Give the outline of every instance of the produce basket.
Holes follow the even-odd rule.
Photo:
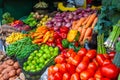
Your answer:
[[[27,61],[27,57],[26,59],[23,60],[25,61],[20,61],[18,60],[19,63],[22,68],[22,70],[26,78],[26,79],[31,80],[39,80],[42,74],[44,73],[47,68],[48,67],[52,64],[54,64],[53,60],[54,62],[54,58],[55,57],[51,58],[49,62],[39,71],[35,72],[29,72],[24,70],[23,67],[23,63]]]

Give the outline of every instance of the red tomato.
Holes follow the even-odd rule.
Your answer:
[[[97,54],[96,59],[99,65],[102,66],[105,59],[104,55],[102,54]]]
[[[105,64],[107,65],[103,65],[101,68],[101,71],[102,75],[108,78],[116,78],[118,75],[119,70],[118,69],[114,64]]]
[[[102,78],[102,74],[99,68],[95,73],[94,76],[95,78],[100,79]]]
[[[86,62],[80,62],[78,66],[76,68],[76,72],[79,73],[80,73],[86,69],[87,69],[88,65]]]
[[[97,69],[97,65],[93,62],[91,62],[90,64],[89,62],[88,69],[91,69],[95,71]]]
[[[50,66],[48,69],[48,75],[54,74],[53,73],[53,67],[55,66]]]
[[[58,72],[57,71],[54,75],[55,80],[62,80],[62,74],[61,74]]]
[[[67,71],[71,74],[73,74],[75,71],[75,66],[71,64],[66,63],[68,64],[66,64]]]
[[[74,60],[78,61],[77,62],[76,66],[81,62],[82,58],[80,55],[76,55],[74,58]]]
[[[95,80],[97,79],[90,77],[92,78],[87,79],[90,80]]]
[[[59,68],[56,66],[54,66],[53,69],[52,73],[54,74],[54,73],[58,72]]]
[[[48,80],[55,80],[54,75],[49,75],[48,78]]]
[[[87,54],[85,55],[91,59],[93,59],[96,55],[96,53],[97,55],[96,50],[92,49],[93,50],[88,50]]]
[[[98,63],[95,57],[92,61],[98,66]]]
[[[74,57],[78,54],[76,52],[72,52],[71,55],[71,57]]]
[[[115,51],[111,51],[109,54],[109,55],[111,58],[112,59],[113,59],[116,53]]]
[[[81,56],[85,56],[87,52],[87,49],[85,48],[81,48],[78,52],[77,54]]]
[[[63,76],[62,80],[70,80],[70,74],[68,73],[64,73]]]
[[[63,64],[56,64],[56,65],[59,69],[60,74],[61,73],[65,73],[66,71],[66,63],[61,63]]]
[[[70,57],[65,61],[68,61],[66,62],[75,66],[79,65],[78,64],[78,61],[73,58],[74,57]]]
[[[94,75],[94,71],[92,69],[88,69],[86,70],[81,72],[80,75],[80,79],[83,80],[87,80]]]
[[[104,59],[103,65],[110,64],[112,63],[112,61],[108,59],[106,59],[105,61]]]
[[[70,48],[66,54],[66,57],[70,57],[71,55],[74,51],[72,48],[71,49]]]
[[[82,61],[87,63],[87,65],[90,61],[90,58],[86,56],[84,56]]]
[[[65,60],[63,56],[64,55],[58,55],[55,59],[56,64],[57,63],[61,63],[65,62]]]
[[[80,80],[79,75],[78,73],[74,73],[74,75],[73,73],[70,79],[71,80]]]
[[[112,79],[106,78],[101,78],[101,80],[110,80]]]
[[[110,59],[110,56],[106,53],[107,54],[103,54],[106,59]]]

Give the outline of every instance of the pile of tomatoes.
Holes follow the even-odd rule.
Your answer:
[[[48,80],[118,80],[116,79],[117,77],[119,72],[118,68],[112,63],[113,56],[114,58],[114,53],[110,53],[109,55],[107,54],[99,54],[95,51],[97,50],[88,50],[84,48],[81,48],[77,53],[72,49],[67,50],[63,52],[55,58],[55,65],[50,66],[48,69]]]

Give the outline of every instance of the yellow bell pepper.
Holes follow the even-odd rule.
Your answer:
[[[71,29],[68,33],[67,35],[67,39],[69,42],[73,42],[78,32],[79,31],[75,30]]]

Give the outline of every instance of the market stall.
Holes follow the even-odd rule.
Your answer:
[[[103,5],[101,5],[101,0],[81,0],[81,2],[77,3],[77,0],[73,0],[63,1],[60,2],[56,1],[50,3],[46,1],[40,1],[33,6],[33,11],[27,15],[23,16],[18,20],[11,12],[6,12],[2,15],[2,19],[0,29],[0,80],[120,80],[120,42],[120,21],[118,16],[113,18],[106,15],[106,10],[109,16],[115,13],[108,13],[110,11],[111,7],[109,6],[114,5],[113,9],[119,11],[119,7],[115,6],[115,2],[108,6],[105,1],[106,0],[102,1]],[[116,11],[116,15],[118,15]]]

